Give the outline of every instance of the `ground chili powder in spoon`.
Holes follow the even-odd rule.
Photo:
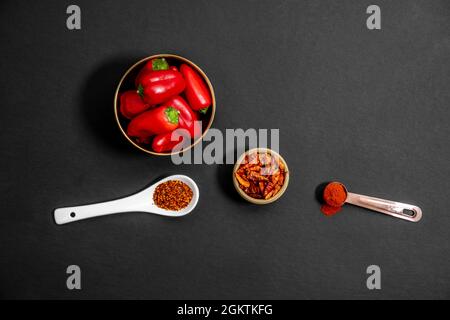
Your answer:
[[[345,188],[341,183],[337,182],[330,182],[325,188],[323,192],[323,200],[324,204],[320,207],[323,214],[330,216],[335,214],[341,210],[344,204],[347,197],[347,192]]]

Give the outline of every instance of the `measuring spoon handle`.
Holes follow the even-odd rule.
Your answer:
[[[346,202],[347,203],[375,211],[379,212],[398,218],[413,222],[418,222],[422,217],[422,211],[419,207],[412,205],[378,198],[357,194],[348,192]]]

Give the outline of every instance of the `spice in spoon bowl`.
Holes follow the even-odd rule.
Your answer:
[[[321,210],[325,215],[330,216],[335,214],[339,212],[344,204],[347,198],[347,191],[345,187],[342,183],[336,182],[329,182],[323,191],[323,203],[321,207]]]
[[[163,209],[173,211],[178,211],[183,209],[188,206],[191,201],[193,197],[193,192],[189,186],[185,183],[181,181],[177,180],[169,180],[158,185],[155,190],[153,196],[153,200],[156,206]]]

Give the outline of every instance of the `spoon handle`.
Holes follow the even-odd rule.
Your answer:
[[[109,201],[94,204],[70,207],[57,208],[54,212],[54,219],[57,224],[64,224],[94,217],[118,213],[125,212],[129,212],[138,209],[140,205],[135,196],[130,196],[125,198]]]
[[[422,217],[422,211],[419,207],[412,205],[388,200],[376,198],[368,196],[352,193],[349,192],[347,195],[346,203],[362,207],[389,215],[398,218],[413,222],[418,222]]]

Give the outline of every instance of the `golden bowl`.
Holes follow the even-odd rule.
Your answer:
[[[209,79],[200,67],[191,61],[183,57],[172,54],[159,54],[155,55],[149,56],[137,62],[128,69],[122,77],[116,88],[114,99],[114,110],[116,121],[120,130],[126,139],[136,148],[149,154],[160,156],[166,156],[180,153],[188,150],[201,141],[211,126],[215,117],[216,105],[215,93],[212,85]],[[201,116],[202,124],[202,135],[192,142],[188,147],[176,152],[169,152],[159,153],[152,150],[150,145],[145,145],[139,144],[129,137],[126,132],[126,126],[129,120],[122,116],[119,110],[119,97],[121,92],[134,88],[134,80],[137,74],[148,60],[154,59],[155,58],[165,58],[170,64],[178,67],[182,63],[186,63],[199,73],[202,77],[210,90],[212,101],[211,106],[206,114]]]
[[[249,150],[245,152],[239,157],[234,166],[233,171],[233,183],[235,188],[241,197],[251,203],[259,205],[263,205],[271,203],[279,199],[285,192],[288,186],[289,180],[289,170],[286,162],[283,157],[276,152],[270,149],[266,148],[255,148]],[[250,196],[246,193],[239,187],[239,183],[236,178],[235,174],[246,155],[247,155],[253,152],[265,152],[270,153],[278,157],[285,167],[285,171],[286,175],[285,178],[284,183],[278,193],[273,197],[266,200],[264,199],[257,199]]]

